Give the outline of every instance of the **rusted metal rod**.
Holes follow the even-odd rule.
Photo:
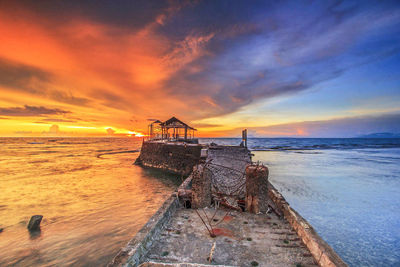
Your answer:
[[[197,210],[198,209],[195,209],[196,213],[199,217],[205,226],[211,237],[215,237],[215,234],[209,230],[208,226],[207,225],[204,221],[203,219]]]

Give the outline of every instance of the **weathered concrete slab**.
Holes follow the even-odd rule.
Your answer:
[[[212,245],[216,243],[211,264],[216,265],[243,266],[288,266],[295,266],[299,264],[303,266],[315,266],[313,257],[287,221],[280,219],[274,214],[253,214],[244,212],[230,211],[223,221],[215,226],[218,237],[212,239],[194,209],[178,209],[158,237],[154,239],[152,247],[147,254],[144,260],[154,262],[175,263],[186,262],[200,264],[209,264],[208,259]],[[226,211],[219,209],[214,219],[220,220],[225,216]],[[210,219],[215,209],[206,209],[207,213]]]

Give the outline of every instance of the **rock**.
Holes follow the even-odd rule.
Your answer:
[[[27,228],[31,231],[39,230],[40,228],[40,224],[42,220],[43,216],[41,215],[35,215],[33,216],[32,216],[28,224]]]
[[[4,229],[2,228],[0,228],[0,233],[3,232]]]

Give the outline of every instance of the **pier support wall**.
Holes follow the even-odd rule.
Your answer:
[[[107,266],[110,267],[121,267],[138,266],[141,260],[146,254],[151,246],[155,237],[158,235],[165,225],[168,222],[175,212],[179,205],[179,201],[175,194],[174,194],[164,202],[162,206],[149,220],[129,242],[125,247],[121,249],[118,253],[113,259]]]
[[[186,144],[153,142],[144,142],[142,146],[140,154],[135,163],[142,166],[146,167],[150,167],[160,169],[169,172],[186,176],[192,172],[194,166],[198,164],[200,159],[201,150],[203,146],[195,144]]]
[[[128,243],[125,247],[124,246],[107,266],[108,267],[131,267],[138,266],[143,258],[148,252],[155,239],[160,233],[179,207],[180,205],[178,195],[179,191],[188,189],[192,179],[191,174],[179,187],[177,191],[172,194],[163,204],[159,209]]]

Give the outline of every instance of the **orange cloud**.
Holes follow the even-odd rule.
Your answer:
[[[150,116],[165,118],[169,115],[191,110],[189,104],[165,92],[162,83],[177,71],[203,54],[203,45],[211,39],[214,35],[199,36],[193,35],[178,43],[172,42],[154,31],[162,20],[167,20],[167,15],[160,17],[140,30],[134,31],[94,22],[80,17],[62,24],[56,24],[23,9],[15,13],[0,12],[0,35],[3,39],[0,43],[0,57],[16,64],[35,67],[52,75],[50,80],[39,80],[34,77],[28,81],[31,90],[15,89],[0,84],[0,90],[7,93],[8,103],[38,105],[56,105],[71,113],[66,117],[86,121],[93,121],[92,125],[100,127],[105,124],[120,128],[133,126],[129,120],[134,113],[138,119],[134,126],[138,129],[146,129],[146,118]]]

